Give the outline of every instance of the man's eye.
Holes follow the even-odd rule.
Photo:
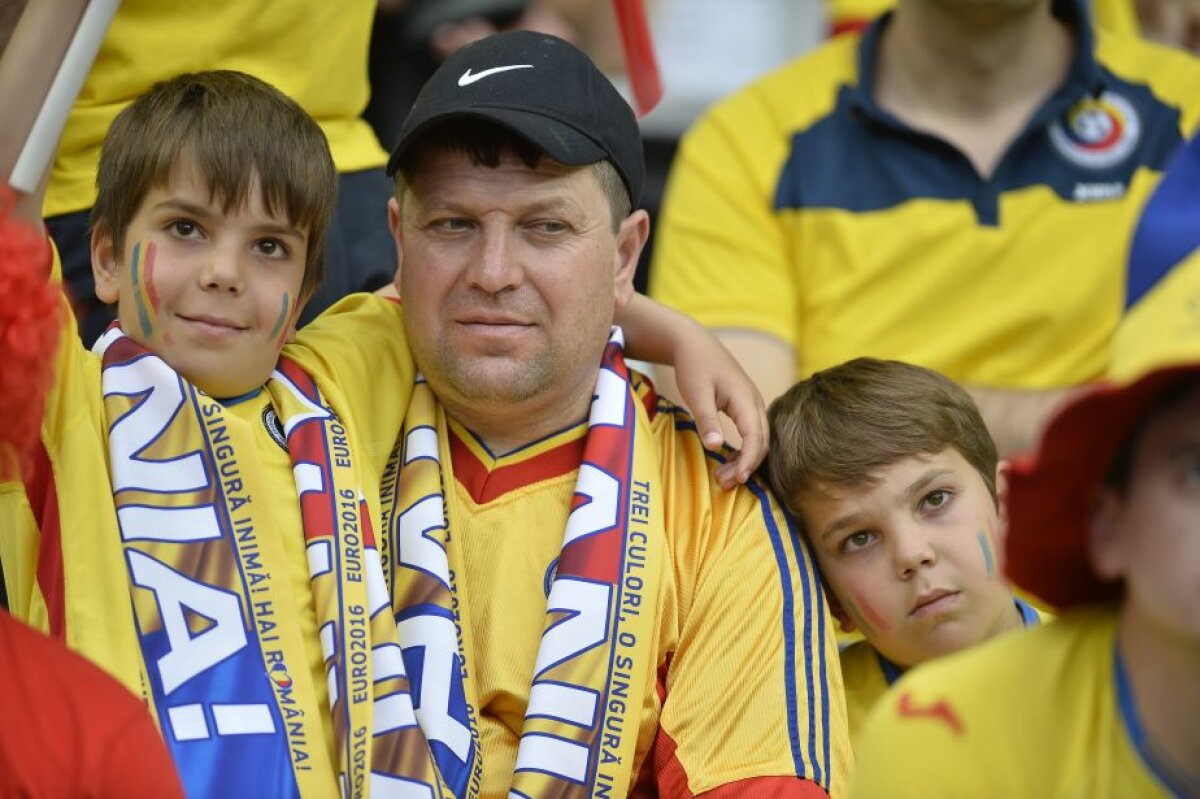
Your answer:
[[[552,235],[562,233],[568,230],[568,226],[563,222],[556,220],[541,220],[530,226],[539,232]]]

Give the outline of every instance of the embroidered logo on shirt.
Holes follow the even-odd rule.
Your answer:
[[[267,406],[264,410],[262,416],[262,421],[265,428],[275,442],[287,453],[288,448],[282,424],[275,411],[271,406]]]
[[[956,735],[963,735],[963,724],[946,700],[942,699],[925,706],[918,706],[914,701],[911,693],[907,691],[901,695],[897,709],[901,717],[910,718],[916,718],[925,717],[945,722]]]
[[[1048,130],[1050,140],[1060,154],[1075,165],[1090,169],[1104,169],[1118,164],[1130,155],[1140,139],[1141,129],[1140,119],[1132,104],[1122,96],[1107,90],[1098,97],[1088,97],[1068,109],[1064,116],[1051,123]]]

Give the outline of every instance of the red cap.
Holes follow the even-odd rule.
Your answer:
[[[1148,410],[1165,391],[1180,380],[1200,375],[1200,362],[1157,369],[1126,385],[1102,384],[1065,407],[1047,427],[1036,455],[1014,462],[1008,480],[1007,574],[1014,584],[1056,608],[1115,599],[1120,595],[1120,583],[1102,580],[1092,569],[1087,552],[1088,529],[1097,491],[1105,479],[1116,455]]]

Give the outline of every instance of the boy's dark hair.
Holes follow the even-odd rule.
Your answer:
[[[115,250],[120,254],[128,227],[151,188],[166,184],[175,165],[189,162],[208,185],[211,197],[220,202],[227,213],[248,199],[253,176],[260,179],[264,205],[270,213],[285,212],[290,225],[307,230],[307,256],[300,296],[306,296],[321,284],[325,267],[325,238],[337,197],[337,176],[324,133],[299,105],[278,90],[257,78],[236,71],[208,71],[181,75],[158,84],[118,114],[106,136],[99,160],[96,201],[92,211],[92,227],[112,238]]]
[[[420,162],[434,152],[456,152],[468,156],[474,165],[496,168],[505,154],[513,154],[532,170],[545,154],[538,146],[502,125],[478,118],[464,117],[440,124],[424,133],[402,154],[394,177],[396,201],[402,202],[402,194]],[[614,232],[632,210],[628,191],[615,166],[606,159],[589,165],[609,202]]]
[[[777,496],[794,511],[799,495],[822,484],[856,486],[872,484],[879,470],[908,457],[940,452],[952,446],[977,470],[995,501],[997,449],[973,400],[958,384],[932,370],[902,362],[859,358],[817,373],[795,385],[772,403],[768,411],[772,447],[767,462],[768,479]]]

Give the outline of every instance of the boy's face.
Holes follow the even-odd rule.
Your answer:
[[[1141,622],[1176,640],[1200,641],[1200,391],[1194,391],[1178,404],[1170,407],[1146,426],[1135,448],[1128,487],[1123,495],[1108,489],[1102,494],[1092,532],[1091,553],[1094,566],[1103,577],[1124,579],[1126,590],[1126,609]]]
[[[196,387],[217,398],[237,397],[259,388],[267,381],[283,344],[295,333],[294,322],[305,298],[299,296],[306,263],[307,231],[291,227],[285,215],[269,213],[263,203],[260,182],[255,178],[244,206],[225,213],[198,173],[187,164],[176,164],[166,185],[150,188],[128,227],[121,253],[116,251],[110,235],[93,233],[92,255],[97,297],[108,303],[117,302],[119,322],[127,335],[152,350]]]
[[[800,496],[798,505],[824,577],[841,607],[838,614],[848,628],[858,628],[875,648],[898,665],[909,666],[967,647],[1020,623],[1009,588],[1002,578],[997,537],[999,522],[995,504],[981,476],[956,449],[949,448],[934,455],[908,457],[878,471],[872,484],[858,486],[822,485]]]

